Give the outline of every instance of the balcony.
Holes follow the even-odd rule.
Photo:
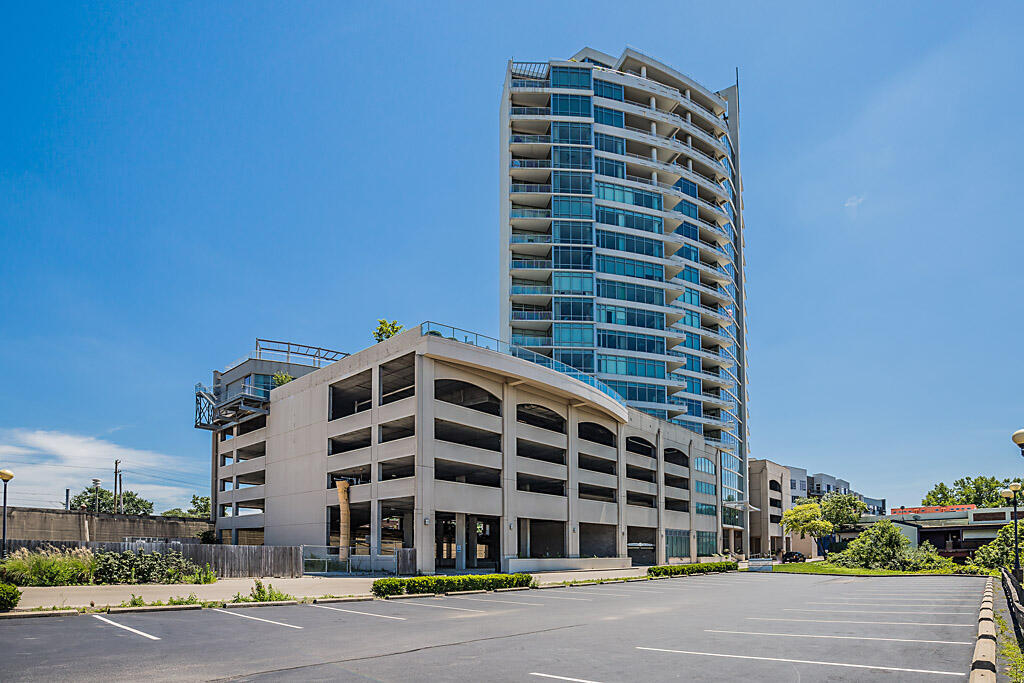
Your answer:
[[[510,110],[510,116],[551,116],[551,111],[550,107],[529,107],[513,106]]]
[[[544,80],[522,79],[513,79],[510,86],[512,90],[523,91],[533,91],[546,89],[551,87],[550,81]]]
[[[510,244],[550,244],[553,242],[551,234],[512,234],[510,237]]]
[[[511,193],[518,193],[549,194],[552,192],[552,186],[549,184],[539,184],[513,183],[511,186]]]
[[[539,169],[551,169],[551,159],[518,159],[514,158],[510,160],[510,168]]]
[[[512,285],[510,292],[512,296],[525,296],[538,295],[543,296],[552,294],[552,287],[548,285]]]
[[[550,270],[552,267],[552,260],[527,260],[511,260],[511,269],[528,270]]]
[[[537,336],[517,335],[513,334],[511,340],[512,345],[527,347],[548,347],[552,346],[552,337],[547,337]]]
[[[552,311],[529,311],[513,310],[511,313],[511,320],[516,321],[548,321],[552,319]]]

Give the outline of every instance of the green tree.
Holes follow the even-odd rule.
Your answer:
[[[163,512],[162,516],[210,518],[210,498],[207,496],[203,497],[193,494],[191,502],[191,507],[186,511],[179,507],[173,508]]]
[[[105,489],[88,487],[71,499],[70,506],[73,511],[84,507],[89,512],[95,511],[98,497],[99,512],[115,513],[115,503],[112,491]],[[153,503],[141,497],[135,491],[123,491],[123,513],[131,515],[149,515],[153,513]]]
[[[832,492],[825,495],[820,502],[821,512],[821,517],[832,524],[835,531],[839,531],[846,527],[854,525],[858,522],[861,515],[867,508],[865,503],[852,494],[847,494]]]
[[[830,561],[841,566],[875,569],[901,569],[904,556],[911,542],[907,539],[889,519],[883,519],[872,524],[849,543],[843,552],[828,557]]]
[[[999,507],[1005,504],[999,492],[1004,489],[1013,481],[1024,482],[1020,477],[1001,479],[989,476],[980,475],[975,477],[966,477],[955,480],[951,488],[943,482],[937,484],[922,498],[922,505],[936,505],[941,506],[974,504],[978,507]]]
[[[980,566],[988,568],[996,568],[1012,565],[1014,559],[1013,544],[1014,532],[1013,523],[1001,527],[993,541],[977,549],[973,556],[974,563]],[[1024,523],[1018,522],[1018,551],[1024,559]]]
[[[403,330],[403,326],[396,321],[389,321],[385,319],[378,319],[378,326],[372,333],[373,338],[377,342],[383,341],[397,334]]]
[[[288,383],[294,380],[295,378],[289,374],[284,372],[278,372],[273,375],[272,380],[275,388]]]
[[[782,525],[786,533],[799,533],[801,538],[808,536],[813,537],[821,550],[821,538],[830,535],[833,531],[832,523],[822,518],[821,506],[817,503],[807,503],[798,505],[783,513]]]

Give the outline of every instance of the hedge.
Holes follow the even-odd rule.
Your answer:
[[[20,600],[22,593],[14,585],[0,583],[0,610],[10,610],[15,608]]]
[[[712,563],[701,563],[652,566],[648,568],[647,572],[648,576],[670,576],[696,574],[729,571],[738,569],[738,564],[735,562],[716,562]]]
[[[377,579],[372,585],[372,593],[379,598],[392,595],[411,594],[442,593],[469,590],[492,590],[500,588],[529,587],[533,581],[531,574],[510,574],[465,575],[459,576],[425,576],[406,579],[392,578]]]

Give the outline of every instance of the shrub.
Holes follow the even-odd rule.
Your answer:
[[[94,581],[99,584],[178,583],[188,582],[205,583],[209,581],[192,580],[209,577],[196,564],[181,555],[180,551],[170,550],[164,553],[150,553],[129,551],[117,552],[101,552],[96,554]]]
[[[0,583],[0,610],[9,610],[15,608],[19,602],[22,594],[18,588],[11,584]]]
[[[846,549],[839,553],[829,555],[829,561],[838,566],[853,568],[888,569],[897,570],[902,569],[902,562],[908,551],[909,541],[890,520],[881,520],[871,525],[847,545]]]
[[[647,572],[648,576],[672,576],[720,572],[737,570],[739,565],[735,562],[714,562],[710,563],[697,563],[673,565],[661,565],[648,567]]]
[[[442,593],[469,590],[494,590],[499,588],[530,587],[534,578],[529,574],[518,573],[516,574],[498,574],[451,576],[427,576],[404,579],[393,578],[379,579],[374,582],[371,591],[378,597],[385,597],[389,595]]]
[[[88,584],[92,582],[96,560],[94,554],[88,548],[72,548],[64,549],[48,546],[35,551],[21,548],[11,554],[0,566],[0,580],[21,586],[48,586]]]
[[[198,567],[194,573],[182,577],[182,583],[199,584],[210,584],[216,582],[217,578],[216,574],[212,569],[209,564],[205,564],[202,568]]]
[[[285,593],[276,589],[269,582],[265,587],[260,579],[254,579],[254,585],[250,590],[249,596],[243,596],[237,592],[230,602],[238,603],[241,602],[269,602],[295,600],[294,596]]]

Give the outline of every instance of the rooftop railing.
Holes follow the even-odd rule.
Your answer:
[[[433,322],[424,322],[421,326],[421,334],[439,336],[529,361],[564,374],[588,385],[607,395],[619,403],[625,405],[625,401],[618,393],[596,378],[554,359],[515,345],[490,337]]]

